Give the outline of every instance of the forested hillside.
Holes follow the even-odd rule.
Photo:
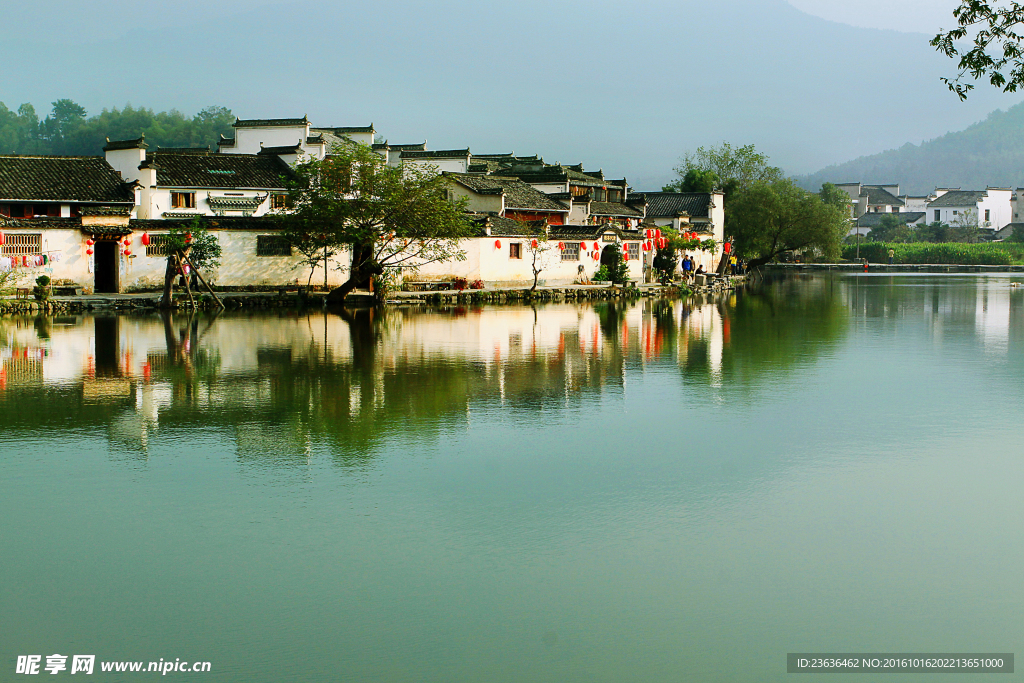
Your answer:
[[[231,136],[235,117],[229,109],[218,106],[210,106],[190,117],[176,110],[161,112],[126,105],[123,109],[105,109],[98,114],[87,116],[86,110],[72,100],[62,99],[54,102],[50,113],[41,120],[31,104],[23,104],[14,112],[0,101],[0,154],[101,155],[106,138],[113,140],[136,138],[145,133],[147,142],[153,149],[157,146],[172,147],[210,146],[214,149],[220,134]]]
[[[1003,111],[998,109],[984,120],[961,131],[952,132],[919,145],[907,144],[899,148],[834,165],[798,180],[804,188],[818,190],[823,182],[900,183],[903,193],[923,194],[937,187],[960,187],[964,189],[983,189],[988,186],[1013,187],[1024,185],[1024,103]]]

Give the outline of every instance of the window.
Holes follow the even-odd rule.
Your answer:
[[[900,211],[900,207],[897,206],[893,206],[892,209],[892,213],[899,213]]]
[[[627,245],[627,250],[628,256],[630,260],[639,260],[640,256],[640,242],[628,242]]]
[[[181,208],[187,208],[191,209],[196,207],[196,201],[195,192],[171,192],[171,207],[176,209]]]
[[[522,259],[521,243],[510,243],[509,248],[510,248],[509,255],[510,259]]]
[[[940,218],[940,210],[934,210],[934,221],[938,223],[941,219]]]
[[[273,209],[281,209],[290,208],[291,204],[289,200],[289,196],[286,194],[274,194],[272,197],[272,201],[271,205]]]
[[[561,261],[578,261],[580,252],[580,242],[564,242],[564,248],[561,253]]]
[[[168,252],[169,235],[150,235],[150,243],[146,248],[146,256],[167,256]]]
[[[19,234],[5,233],[5,244],[0,249],[0,255],[6,255],[4,256],[31,254],[41,254],[41,234]]]
[[[257,235],[256,256],[292,256],[292,249],[290,244],[284,237],[277,235]]]
[[[991,221],[990,216],[990,209],[985,209],[985,213],[984,220],[987,222]]]
[[[959,214],[958,210],[953,210],[952,213],[955,216]]]

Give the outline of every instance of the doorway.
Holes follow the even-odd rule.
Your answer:
[[[609,244],[602,249],[600,263],[603,266],[607,266],[611,269],[618,261],[618,253],[622,248],[614,244]]]
[[[94,248],[94,293],[119,293],[118,262],[118,243],[111,241],[97,241]]]

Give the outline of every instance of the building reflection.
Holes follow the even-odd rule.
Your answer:
[[[396,308],[388,311],[298,312],[8,318],[0,321],[0,422],[8,436],[29,429],[101,428],[112,445],[145,457],[161,430],[171,428],[216,430],[232,439],[243,466],[302,467],[317,449],[327,449],[342,466],[361,468],[388,439],[431,440],[470,421],[474,411],[498,409],[540,414],[626,392],[630,375],[655,370],[706,392],[758,393],[843,343],[854,319],[898,320],[902,316],[925,315],[933,329],[968,329],[983,347],[1019,351],[1024,335],[1024,292],[969,281],[972,286],[910,286],[853,278],[794,278],[770,281],[757,288],[689,299],[509,307]]]

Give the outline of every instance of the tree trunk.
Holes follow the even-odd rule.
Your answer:
[[[372,264],[365,264],[358,268],[353,268],[350,274],[350,278],[344,283],[330,292],[327,297],[326,302],[329,305],[343,305],[346,297],[353,290],[363,281],[372,276],[382,274],[385,270],[378,264],[374,263]]]
[[[173,280],[176,273],[173,265],[175,258],[175,254],[169,254],[167,260],[161,304],[161,308],[172,308],[172,303]]]

